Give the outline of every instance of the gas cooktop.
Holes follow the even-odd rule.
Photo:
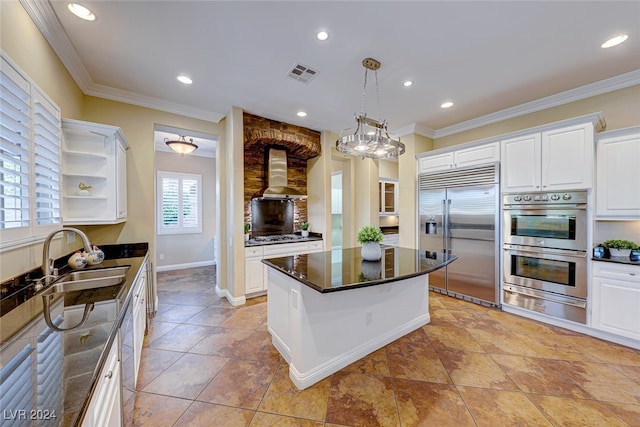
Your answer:
[[[281,234],[279,235],[275,235],[257,236],[251,239],[257,242],[270,242],[289,241],[293,241],[306,239],[300,235],[294,234]]]

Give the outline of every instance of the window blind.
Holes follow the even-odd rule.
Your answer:
[[[0,250],[34,242],[60,226],[62,221],[60,201],[61,185],[61,117],[59,108],[23,73],[0,51],[0,226]]]
[[[158,205],[158,234],[171,234],[202,233],[202,206],[201,183],[201,175],[175,173],[169,172],[158,172],[158,194],[160,195]]]

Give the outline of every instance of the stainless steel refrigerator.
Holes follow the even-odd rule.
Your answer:
[[[457,260],[448,266],[429,275],[429,285],[434,290],[483,304],[499,305],[499,178],[498,163],[483,167],[459,169],[443,172],[421,174],[418,179],[419,221],[419,248],[428,252],[447,252],[459,256]]]

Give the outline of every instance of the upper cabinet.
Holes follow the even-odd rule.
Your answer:
[[[640,126],[636,127],[607,132],[600,135],[597,142],[596,155],[596,196],[597,216],[608,217],[640,217],[640,186],[635,181],[637,172],[640,168]]]
[[[538,191],[554,191],[592,188],[594,160],[593,162],[594,127],[592,123],[585,123],[526,135],[503,140],[501,150],[501,183],[503,192]]]
[[[63,139],[62,153],[63,199],[63,223],[76,225],[113,224],[126,221],[127,211],[126,152],[129,146],[121,129],[113,126],[68,119],[62,120]]]
[[[397,204],[398,194],[398,182],[394,180],[384,179],[379,180],[379,214],[384,215],[393,215],[397,214],[397,210],[398,202]]]
[[[490,143],[479,145],[438,154],[426,155],[418,159],[418,173],[426,173],[452,169],[496,162],[500,161],[500,146],[498,142]]]

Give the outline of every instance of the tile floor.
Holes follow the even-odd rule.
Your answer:
[[[212,284],[215,280],[214,267],[158,273],[159,309],[145,342],[134,413],[134,425],[144,426],[508,426],[640,426],[640,351],[635,350],[431,292],[431,323],[396,341],[303,391],[298,391],[288,378],[288,367],[271,344],[266,325],[266,297],[252,299],[244,306],[235,309],[225,300],[216,296]]]

